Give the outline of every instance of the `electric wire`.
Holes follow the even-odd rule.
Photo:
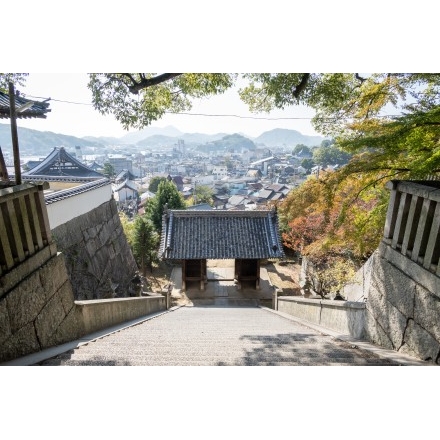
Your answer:
[[[273,121],[278,120],[312,120],[314,117],[269,117],[247,116],[232,114],[210,114],[200,113],[178,112],[170,112],[164,111],[165,114],[179,115],[192,116],[215,117],[232,117],[241,119],[264,120],[269,120]],[[77,102],[52,98],[47,98],[38,96],[28,95],[23,93],[22,95],[28,98],[41,99],[47,101],[51,101],[69,104],[80,105],[92,106],[92,103]],[[381,118],[385,118],[398,117],[403,115],[376,115],[376,117]],[[333,118],[328,118],[329,120],[333,120]]]

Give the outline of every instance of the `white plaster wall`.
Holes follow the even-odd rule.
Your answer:
[[[87,191],[47,205],[50,228],[52,229],[96,208],[102,204],[111,200],[112,195],[111,184]]]

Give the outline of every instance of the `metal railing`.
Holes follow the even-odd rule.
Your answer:
[[[40,185],[22,184],[0,190],[0,276],[17,266],[52,242],[51,234],[45,201],[43,192],[44,186]]]
[[[440,181],[429,181],[392,181],[387,184],[391,193],[384,231],[384,242],[400,253],[440,277]]]

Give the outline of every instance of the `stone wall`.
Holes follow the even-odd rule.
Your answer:
[[[66,265],[73,288],[75,300],[87,300],[128,296],[128,285],[137,270],[137,266],[123,231],[115,201],[112,199],[89,212],[79,216],[53,229],[52,235],[58,249],[65,255]]]
[[[368,290],[367,308],[365,329],[367,339],[373,343],[440,365],[440,278],[394,250],[382,242],[372,263],[370,284]]]
[[[73,341],[93,332],[157,312],[167,310],[167,298],[162,295],[152,295],[134,298],[120,298],[91,301],[74,301],[74,294],[67,272],[63,254],[59,253],[49,259],[29,275],[26,275],[28,266],[22,265],[23,276],[19,283],[0,296],[0,364],[58,345]],[[42,256],[36,255],[36,258],[45,258],[48,253],[41,251]]]
[[[74,297],[70,281],[66,271],[63,254],[59,254],[52,257],[39,268],[29,275],[23,277],[21,282],[0,298],[0,362],[8,361],[40,350],[44,348],[64,343],[76,339],[84,334],[84,326],[74,302]]]

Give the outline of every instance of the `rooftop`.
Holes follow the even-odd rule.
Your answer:
[[[278,231],[278,221],[276,212],[272,210],[257,211],[239,210],[230,211],[220,210],[199,211],[195,210],[168,210],[163,218],[160,254],[164,259],[249,259],[282,258],[284,255]]]

